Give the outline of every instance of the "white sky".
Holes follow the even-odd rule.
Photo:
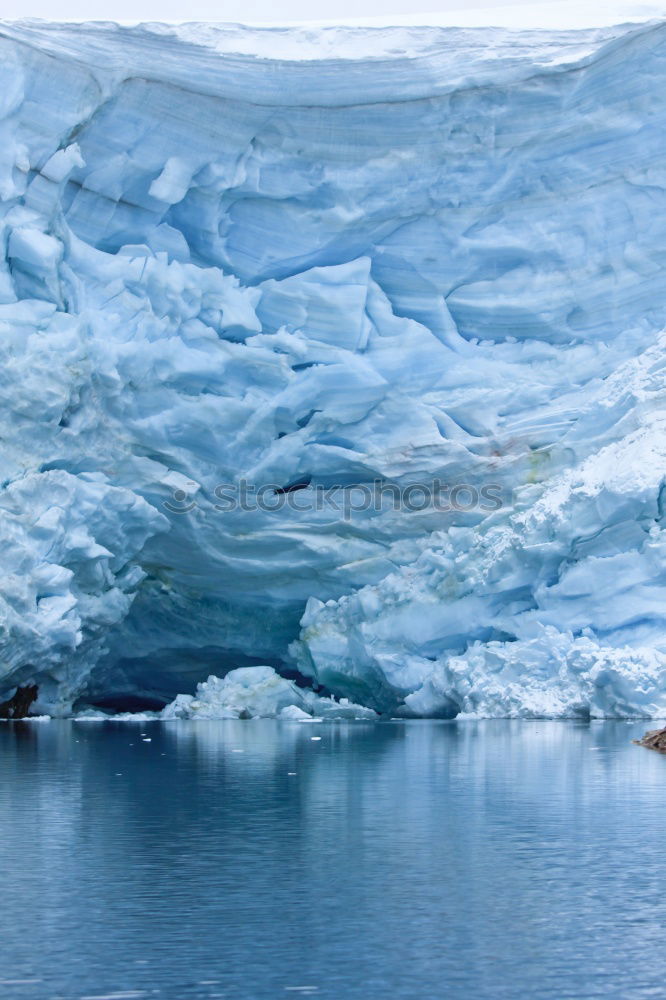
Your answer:
[[[199,20],[257,22],[278,22],[324,20],[347,21],[360,18],[378,18],[389,20],[392,15],[402,15],[402,20],[412,16],[415,23],[444,20],[460,24],[476,19],[480,9],[488,9],[488,17],[482,16],[482,23],[491,23],[495,19],[491,11],[506,7],[507,0],[411,0],[351,0],[0,0],[0,18],[40,17],[58,20],[159,20],[168,21]],[[570,0],[554,0],[548,7],[562,6],[563,27],[568,20],[567,9],[571,10]],[[532,0],[509,0],[512,6],[520,6],[527,15],[527,8],[542,6]],[[607,6],[603,0],[588,0],[583,5],[589,9]],[[636,8],[649,5],[636,3]],[[419,15],[412,14],[417,8]],[[461,12],[457,18],[454,11]]]
[[[335,21],[347,23],[360,19],[371,19],[389,24],[392,20],[417,24],[444,23],[465,26],[474,24],[560,28],[641,20],[665,14],[666,0],[527,0],[503,0],[366,0],[0,0],[0,19],[35,17],[55,20],[180,21],[202,20],[253,23],[286,23],[296,21]]]
[[[41,17],[57,20],[77,19],[152,20],[177,21],[181,20],[250,21],[333,20],[411,13],[416,6],[408,0],[1,0],[0,7],[2,18]],[[417,0],[418,10],[424,12],[439,12],[466,7],[486,7],[506,4],[507,0],[438,0]]]

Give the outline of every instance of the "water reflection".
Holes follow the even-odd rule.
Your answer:
[[[645,726],[621,723],[482,722],[301,724],[265,722],[53,723],[0,724],[0,863],[3,875],[2,943],[6,978],[27,981],[5,986],[15,997],[79,997],[126,991],[177,998],[227,996],[256,1000],[301,992],[332,998],[526,997],[657,996],[665,977],[662,826],[666,794],[666,759],[630,744]]]

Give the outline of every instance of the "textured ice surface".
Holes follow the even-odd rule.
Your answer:
[[[294,721],[308,721],[314,717],[326,719],[373,719],[377,716],[371,709],[351,703],[346,699],[336,700],[330,697],[321,697],[311,690],[297,687],[293,682],[282,677],[269,665],[234,669],[221,679],[213,675],[198,685],[194,696],[179,695],[159,714],[162,719],[206,719],[270,717]]]
[[[318,695],[309,688],[298,687],[293,681],[281,676],[271,666],[255,666],[230,670],[223,679],[212,675],[205,681],[198,684],[194,695],[180,694],[161,711],[110,713],[89,708],[76,712],[76,721],[126,721],[135,722],[171,720],[276,718],[283,721],[362,720],[377,720],[377,714],[371,709],[351,702],[345,698],[338,699]]]
[[[575,29],[379,28],[265,29],[17,23],[0,25],[0,512],[0,693],[30,678],[41,684],[41,709],[57,712],[114,695],[172,697],[214,674],[258,664],[299,670],[333,693],[390,713],[518,715],[658,715],[666,713],[664,484],[666,472],[666,21]],[[314,510],[316,489],[386,482],[402,487],[434,481],[501,486],[504,505],[498,512],[373,509],[350,515],[330,504]],[[310,483],[280,510],[221,510],[217,487],[242,481],[256,485]]]

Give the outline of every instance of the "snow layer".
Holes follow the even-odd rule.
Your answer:
[[[28,22],[0,25],[0,401],[1,471],[0,690],[32,678],[42,686],[40,709],[65,714],[74,702],[140,693],[168,700],[208,677],[213,702],[227,705],[226,671],[257,664],[298,669],[328,690],[383,711],[428,715],[658,715],[666,713],[664,591],[666,222],[666,22],[608,24],[565,30],[408,27],[264,29],[205,25],[73,26]],[[435,481],[500,489],[501,510],[411,510],[396,505],[351,512],[335,502],[317,506],[318,490],[386,483],[402,488]],[[229,508],[227,487],[309,484],[278,510]]]

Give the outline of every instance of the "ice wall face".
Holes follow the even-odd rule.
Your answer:
[[[39,25],[24,22],[0,30],[0,223],[4,252],[0,278],[3,569],[0,585],[0,689],[34,677],[52,711],[115,692],[173,696],[213,673],[256,662],[299,669],[336,693],[385,711],[421,714],[660,714],[666,711],[666,667],[663,612],[664,342],[666,319],[666,26],[658,23],[565,32],[440,29],[242,29]],[[401,488],[436,481],[499,490],[501,510],[410,510],[399,506],[346,513],[338,500],[316,504],[320,491],[385,482]],[[227,488],[310,484],[279,510],[229,509]]]

